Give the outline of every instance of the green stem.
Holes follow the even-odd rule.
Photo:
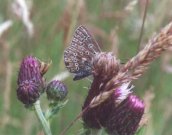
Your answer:
[[[42,110],[40,106],[40,102],[38,99],[34,104],[35,112],[38,118],[42,125],[45,135],[52,135],[50,128],[49,123],[45,118],[43,114]]]

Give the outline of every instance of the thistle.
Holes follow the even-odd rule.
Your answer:
[[[35,109],[34,110],[42,126],[45,135],[52,135],[49,121],[52,117],[58,113],[60,109],[64,107],[67,102],[68,101],[60,102],[60,103],[57,101],[62,101],[67,95],[67,89],[65,85],[61,82],[57,80],[54,80],[47,84],[43,76],[48,70],[51,64],[51,62],[47,63],[45,63],[36,58],[32,56],[26,56],[21,63],[21,65],[19,71],[17,84],[18,84],[17,92],[17,96],[20,101],[27,107],[31,107]],[[49,107],[44,113],[42,110],[40,104],[40,98],[41,94],[46,90],[48,100],[50,101]]]
[[[24,58],[21,64],[18,76],[18,81],[17,96],[20,101],[24,104],[27,105],[31,105],[37,101],[39,99],[40,95],[43,91],[44,86],[44,82],[40,72],[39,63],[39,62],[36,58],[31,56],[26,56],[28,57]]]
[[[90,103],[93,99],[95,97],[99,95],[99,99],[104,98],[102,97],[107,97],[105,92],[104,89],[106,82],[107,82],[118,72],[120,64],[119,65],[119,60],[118,60],[114,57],[112,53],[100,53],[94,58],[93,63],[93,76],[94,78],[90,89],[87,97],[84,104],[83,109],[83,110],[88,108],[90,104]],[[99,129],[104,126],[105,126],[107,120],[112,110],[112,106],[114,106],[114,98],[118,99],[123,93],[121,89],[115,93],[113,94],[116,96],[110,95],[112,96],[108,96],[107,100],[104,102],[99,106],[94,107],[90,108],[89,107],[87,111],[86,110],[83,114],[82,118],[86,125],[91,128]],[[104,92],[104,95],[100,95],[101,92]]]
[[[110,53],[100,53],[95,57],[93,59],[93,81],[87,97],[83,106],[83,113],[82,117],[84,122],[89,128],[94,129],[99,129],[105,127],[109,133],[113,135],[117,133],[120,135],[133,135],[137,130],[140,121],[144,112],[144,104],[137,96],[131,95],[131,91],[126,92],[128,88],[123,91],[119,91],[119,88],[123,87],[123,85],[128,83],[135,79],[138,79],[148,67],[149,64],[155,59],[164,51],[169,48],[172,44],[172,22],[166,26],[166,27],[162,29],[160,33],[154,36],[150,40],[143,50],[140,51],[137,55],[132,58],[124,65],[120,65],[118,60]],[[119,93],[128,93],[126,94],[121,94],[126,96],[120,96]],[[129,118],[127,114],[132,115]],[[120,97],[124,97],[119,101]],[[122,118],[125,114],[126,117]],[[114,121],[118,121],[117,123]]]
[[[52,81],[48,84],[46,88],[47,98],[51,101],[55,102],[62,101],[67,96],[68,90],[67,92],[67,88],[61,81],[55,80]]]

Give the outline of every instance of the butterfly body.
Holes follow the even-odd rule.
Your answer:
[[[82,71],[81,71],[75,74],[73,79],[74,81],[82,79],[92,74],[92,72],[84,70]]]
[[[79,80],[92,74],[92,61],[95,55],[101,51],[97,43],[93,38],[86,28],[83,26],[79,26],[76,30],[73,37],[72,42],[71,42],[69,47],[64,51],[64,62],[66,67],[69,71],[70,72],[75,74],[73,81],[74,80]]]

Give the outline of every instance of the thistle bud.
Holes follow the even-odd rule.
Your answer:
[[[46,89],[47,97],[50,101],[51,101],[57,102],[62,100],[67,96],[68,90],[67,92],[67,88],[61,81],[55,80],[52,81],[48,84]]]
[[[138,98],[137,96],[133,95],[129,95],[128,98],[123,101],[118,107],[114,107],[111,114],[106,126],[107,132],[111,135],[117,134],[122,135],[134,135],[135,131],[136,132],[139,125],[139,123],[143,115],[144,111],[144,106],[145,108],[143,101]]]
[[[31,104],[35,103],[40,96],[40,95],[43,91],[44,84],[43,81],[40,71],[39,67],[39,63],[37,59],[36,58],[31,56],[26,56],[28,57],[24,58],[21,64],[18,76],[18,83],[17,96],[19,100],[23,103],[27,105],[31,105]]]

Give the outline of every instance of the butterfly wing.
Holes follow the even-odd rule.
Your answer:
[[[100,52],[101,52],[100,48],[96,41],[95,41],[93,37],[84,26],[79,26],[76,30],[74,34],[73,38],[70,45],[64,52],[64,62],[66,67],[71,73],[75,73],[75,75],[74,80],[78,80],[88,76],[92,74],[92,60],[95,55]]]

